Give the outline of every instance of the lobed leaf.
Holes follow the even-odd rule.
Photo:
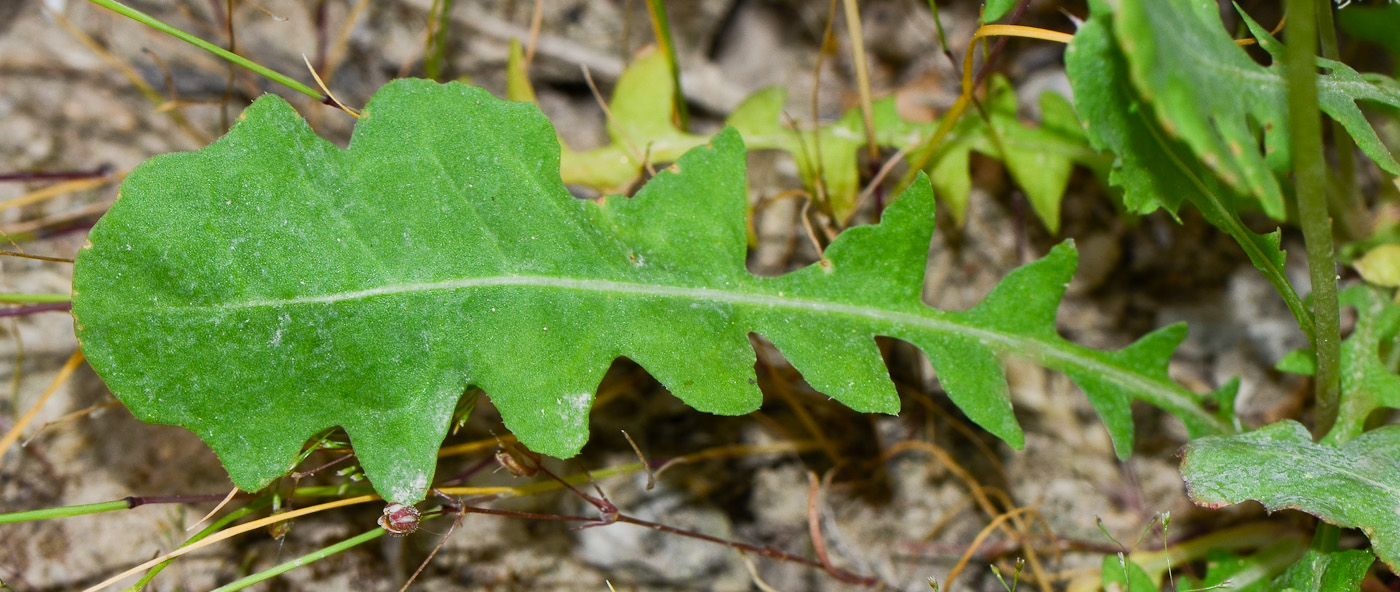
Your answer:
[[[1342,291],[1339,295],[1340,305],[1354,307],[1358,316],[1353,331],[1341,344],[1341,395],[1337,421],[1324,440],[1328,443],[1340,444],[1350,440],[1364,431],[1366,420],[1379,408],[1400,408],[1400,376],[1389,368],[1381,356],[1382,343],[1393,348],[1395,338],[1400,329],[1400,307],[1374,287],[1355,286]]]
[[[1338,419],[1322,442],[1334,445],[1344,443],[1362,433],[1367,421],[1376,410],[1384,408],[1400,408],[1400,376],[1390,369],[1382,355],[1383,347],[1389,351],[1400,328],[1400,306],[1375,287],[1360,285],[1343,290],[1339,295],[1339,304],[1354,307],[1357,315],[1354,327],[1340,347],[1342,370]],[[1310,349],[1300,349],[1289,353],[1276,366],[1278,370],[1312,376],[1316,370],[1315,353]]]
[[[1374,551],[1393,571],[1400,563],[1400,520],[1396,520],[1395,508],[1400,507],[1400,426],[1387,426],[1362,434],[1339,447],[1313,443],[1306,429],[1299,422],[1285,420],[1242,435],[1203,437],[1184,446],[1181,470],[1190,499],[1198,505],[1214,508],[1254,499],[1270,510],[1294,509],[1309,513],[1329,523],[1346,528],[1358,528],[1370,538]]]
[[[599,381],[615,357],[630,357],[692,408],[719,414],[745,414],[759,406],[750,333],[768,337],[815,388],[859,411],[896,413],[900,403],[873,338],[879,334],[911,342],[929,355],[948,394],[974,421],[1019,449],[1024,439],[1011,409],[999,356],[1018,355],[1067,374],[1082,386],[1105,420],[1120,456],[1131,451],[1130,400],[1141,399],[1180,416],[1192,434],[1229,433],[1233,427],[1201,406],[1201,397],[1170,381],[1165,366],[1185,327],[1169,326],[1118,352],[1099,352],[1067,342],[1055,332],[1055,311],[1077,262],[1072,242],[1011,273],[978,307],[957,313],[930,309],[920,299],[935,206],[929,184],[921,179],[886,209],[879,225],[850,228],[829,245],[823,262],[777,278],[755,277],[746,270],[744,146],[738,134],[726,129],[652,179],[634,198],[612,197],[597,203],[572,198],[561,181],[555,132],[533,104],[506,102],[467,85],[402,79],[384,86],[367,105],[345,150],[318,137],[286,102],[270,94],[255,101],[226,136],[200,151],[159,156],[135,169],[123,183],[120,199],[94,228],[75,265],[73,309],[79,339],[93,367],[138,418],[190,428],[215,449],[238,487],[254,491],[286,471],[309,435],[335,425],[346,429],[369,481],[388,500],[407,504],[422,499],[454,407],[468,384],[484,388],[519,441],[539,452],[568,458],[587,440],[587,416]]]
[[[1189,0],[1138,0],[1121,2],[1113,30],[1130,66],[1131,78],[1165,130],[1191,148],[1196,157],[1239,193],[1257,198],[1264,211],[1278,220],[1285,217],[1283,193],[1274,174],[1292,170],[1288,148],[1287,87],[1282,48],[1267,32],[1242,13],[1259,43],[1275,60],[1270,67],[1259,66],[1222,28],[1217,5]],[[1345,127],[1362,150],[1390,174],[1400,174],[1400,168],[1355,103],[1365,100],[1400,108],[1400,92],[1370,83],[1348,65],[1320,58],[1317,64],[1327,70],[1318,76],[1319,108]]]
[[[1280,248],[1280,233],[1255,234],[1239,218],[1240,204],[1249,198],[1219,179],[1212,169],[1193,155],[1191,148],[1168,132],[1154,114],[1151,105],[1132,83],[1130,62],[1112,34],[1115,16],[1109,3],[1093,0],[1090,18],[1081,26],[1066,52],[1066,69],[1074,94],[1076,107],[1085,124],[1090,144],[1117,157],[1108,180],[1124,190],[1124,204],[1131,210],[1147,214],[1161,207],[1174,214],[1184,200],[1197,208],[1208,222],[1231,235],[1253,263],[1278,291],[1306,334],[1312,336],[1312,316],[1289,282],[1285,270],[1285,254]]]

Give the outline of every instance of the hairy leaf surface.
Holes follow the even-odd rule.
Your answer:
[[[1292,169],[1288,149],[1287,85],[1282,48],[1267,31],[1243,15],[1260,44],[1275,60],[1269,68],[1256,64],[1223,29],[1216,4],[1186,0],[1135,0],[1122,2],[1113,30],[1126,55],[1134,82],[1168,132],[1183,142],[1237,192],[1256,197],[1266,213],[1280,220],[1285,216],[1283,194],[1274,173]],[[1319,108],[1343,125],[1361,149],[1391,175],[1400,174],[1400,167],[1357,106],[1357,101],[1369,101],[1400,108],[1400,92],[1366,81],[1357,71],[1339,62],[1321,59],[1317,63],[1327,71],[1318,77]],[[1257,148],[1262,134],[1264,150]]]
[[[1280,294],[1306,334],[1313,335],[1311,314],[1290,284],[1284,269],[1286,256],[1280,248],[1280,233],[1257,234],[1243,224],[1239,216],[1240,204],[1250,198],[1223,181],[1181,141],[1173,138],[1159,123],[1149,103],[1132,84],[1128,60],[1112,34],[1114,14],[1107,3],[1097,0],[1091,2],[1091,15],[1077,33],[1066,52],[1066,71],[1074,92],[1076,108],[1086,123],[1088,136],[1093,146],[1117,156],[1109,181],[1124,189],[1124,202],[1130,210],[1147,213],[1160,207],[1175,213],[1183,200],[1195,206],[1208,222],[1231,235]]]
[[[571,197],[561,181],[554,129],[533,104],[506,102],[470,86],[403,80],[390,83],[370,100],[346,150],[324,141],[281,99],[268,95],[251,105],[228,135],[201,151],[156,157],[127,176],[119,200],[93,231],[75,266],[73,312],[90,363],[140,419],[189,427],[212,446],[240,488],[257,489],[288,469],[307,437],[332,425],[345,427],[368,478],[387,500],[406,503],[422,499],[453,408],[467,385],[482,386],[520,441],[537,451],[564,458],[576,454],[587,438],[587,416],[600,378],[619,355],[635,360],[678,397],[699,410],[724,414],[749,413],[759,405],[750,332],[768,337],[815,388],[860,411],[895,413],[900,404],[873,337],[883,335],[911,342],[929,356],[947,393],[972,420],[1017,448],[1024,440],[1011,409],[999,356],[1013,353],[1066,373],[1080,385],[1103,417],[1120,456],[1132,449],[1131,400],[1140,398],[1180,416],[1193,435],[1230,432],[1231,426],[1201,407],[1201,398],[1167,378],[1167,360],[1186,333],[1183,325],[1168,326],[1117,352],[1099,352],[1067,342],[1055,332],[1055,311],[1077,261],[1070,243],[1011,273],[979,306],[964,312],[931,310],[920,299],[935,206],[927,180],[921,180],[885,210],[881,224],[849,229],[829,245],[822,263],[776,278],[753,277],[746,269],[744,146],[737,132],[725,130],[652,179],[634,198],[611,197],[599,204]]]
[[[1374,551],[1393,571],[1400,563],[1400,520],[1396,520],[1396,508],[1400,507],[1400,426],[1387,426],[1365,433],[1338,447],[1315,443],[1302,424],[1288,419],[1245,434],[1199,438],[1185,446],[1181,470],[1190,498],[1198,505],[1215,508],[1254,499],[1271,511],[1293,508],[1313,515],[1329,523],[1346,528],[1359,528],[1370,538]]]
[[[1383,408],[1400,409],[1400,376],[1390,370],[1382,356],[1382,345],[1390,346],[1400,330],[1400,306],[1375,287],[1360,285],[1343,290],[1339,295],[1340,305],[1354,307],[1357,317],[1351,333],[1341,344],[1341,376],[1339,409],[1337,421],[1323,439],[1323,443],[1340,445],[1362,433],[1369,417],[1377,410]],[[1276,366],[1278,370],[1312,376],[1316,371],[1315,352],[1311,349],[1300,349],[1289,353]]]
[[[1400,408],[1400,377],[1389,369],[1381,356],[1382,343],[1392,345],[1400,327],[1400,308],[1377,289],[1365,286],[1354,286],[1341,292],[1339,300],[1342,306],[1353,306],[1358,317],[1352,332],[1341,344],[1341,395],[1337,422],[1323,441],[1340,445],[1361,434],[1369,417],[1379,408]]]

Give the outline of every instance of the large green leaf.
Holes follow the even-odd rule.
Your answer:
[[[1245,434],[1199,438],[1185,446],[1181,470],[1190,498],[1198,505],[1214,508],[1251,500],[1260,502],[1269,510],[1298,509],[1340,527],[1359,528],[1370,538],[1375,552],[1393,570],[1400,566],[1400,521],[1395,513],[1400,504],[1400,426],[1386,426],[1363,434],[1338,447],[1314,443],[1304,426],[1290,419]]]
[[[1112,34],[1114,14],[1107,2],[1093,0],[1090,18],[1078,31],[1066,52],[1066,68],[1080,117],[1084,119],[1091,144],[1116,156],[1109,182],[1123,188],[1125,205],[1131,210],[1147,213],[1162,207],[1174,213],[1184,200],[1195,206],[1210,223],[1229,234],[1278,291],[1306,334],[1313,335],[1311,314],[1289,282],[1285,270],[1285,254],[1280,248],[1280,233],[1255,234],[1239,218],[1239,204],[1249,199],[1219,179],[1212,169],[1196,158],[1188,146],[1172,137],[1157,120],[1152,109],[1131,82],[1129,62]]]
[[[1257,198],[1266,213],[1281,220],[1285,215],[1284,198],[1275,174],[1292,168],[1288,154],[1287,86],[1282,47],[1263,29],[1244,15],[1259,43],[1275,59],[1271,67],[1259,66],[1222,28],[1217,4],[1195,0],[1127,0],[1121,3],[1113,29],[1130,65],[1132,78],[1167,132],[1187,144],[1201,160],[1237,191]],[[1371,101],[1400,108],[1400,92],[1366,81],[1357,71],[1339,62],[1318,60],[1327,72],[1318,76],[1318,96],[1321,109],[1344,126],[1360,148],[1390,174],[1400,174],[1400,167],[1357,106],[1357,101]],[[1261,134],[1264,150],[1258,149]]]
[[[725,130],[652,179],[634,198],[613,197],[600,204],[573,198],[561,183],[554,130],[534,105],[504,101],[467,85],[406,80],[389,83],[370,100],[346,150],[319,138],[283,100],[267,95],[250,106],[229,134],[201,151],[156,157],[127,176],[117,203],[93,230],[75,265],[73,312],[87,359],[138,418],[188,427],[212,446],[240,488],[257,489],[288,469],[308,436],[331,425],[344,427],[372,484],[389,501],[412,502],[422,498],[453,408],[468,383],[483,387],[517,437],[533,450],[567,458],[587,440],[587,416],[598,382],[615,357],[632,358],[687,404],[712,413],[745,414],[759,405],[750,332],[768,337],[813,386],[859,411],[897,413],[900,403],[873,338],[879,334],[912,342],[929,356],[948,394],[975,422],[1018,448],[1023,444],[997,356],[1017,354],[1073,377],[1103,416],[1120,456],[1132,449],[1131,399],[1142,399],[1180,416],[1193,435],[1230,432],[1232,427],[1202,407],[1200,397],[1167,378],[1167,360],[1186,332],[1183,325],[1167,327],[1118,352],[1099,352],[1067,342],[1055,332],[1055,311],[1077,261],[1070,243],[1013,272],[978,306],[962,313],[933,310],[920,300],[935,207],[927,180],[919,181],[885,211],[880,225],[851,228],[830,244],[821,263],[777,278],[754,277],[745,269],[745,149],[737,133]]]

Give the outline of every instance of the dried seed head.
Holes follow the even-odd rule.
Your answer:
[[[396,503],[390,503],[384,508],[382,517],[378,518],[378,524],[393,536],[404,536],[417,530],[421,516],[418,509],[412,506]]]
[[[538,473],[542,460],[538,455],[517,447],[510,447],[495,454],[496,459],[500,465],[513,475],[517,477],[530,477]]]

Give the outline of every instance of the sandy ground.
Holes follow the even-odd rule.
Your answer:
[[[603,489],[626,514],[810,557],[807,471],[877,459],[880,447],[911,439],[938,446],[979,481],[1044,517],[1031,542],[1046,571],[1067,575],[1100,562],[1098,553],[1071,551],[1075,545],[1112,548],[1095,519],[1128,547],[1157,512],[1172,511],[1174,537],[1223,518],[1194,510],[1184,498],[1173,453],[1185,438],[1178,421],[1140,408],[1138,455],[1121,464],[1082,394],[1062,376],[1014,361],[1007,372],[1028,445],[1019,453],[981,432],[954,429],[961,417],[939,390],[923,357],[898,343],[889,349],[893,375],[912,386],[901,417],[864,417],[810,391],[774,353],[765,351],[770,401],[756,416],[717,419],[685,409],[634,366],[619,361],[610,382],[618,397],[594,413],[593,442],[579,460],[551,464],[561,473],[620,464],[636,459],[619,430],[628,430],[651,458],[672,457],[715,446],[771,443],[810,437],[791,402],[800,401],[835,453],[751,454],[679,467],[646,491],[642,475],[604,480]],[[1184,226],[1155,216],[1127,226],[1092,176],[1081,170],[1065,203],[1062,236],[1047,236],[996,162],[977,160],[975,195],[966,228],[943,224],[930,253],[928,301],[944,309],[970,308],[1008,271],[1071,236],[1082,250],[1082,268],[1061,311],[1061,331],[1080,343],[1113,349],[1164,323],[1188,320],[1193,334],[1173,363],[1173,375],[1199,391],[1242,376],[1241,411],[1254,424],[1287,409],[1299,386],[1267,370],[1270,361],[1300,342],[1285,309],[1227,241],[1189,215]],[[262,92],[277,92],[292,101],[323,135],[342,143],[351,119],[240,70],[230,79],[225,64],[176,40],[82,2],[11,0],[0,4],[0,172],[129,169],[154,154],[194,149],[216,136],[240,107]],[[849,588],[818,569],[741,555],[730,548],[620,524],[577,531],[558,523],[470,515],[414,583],[419,590],[759,589],[818,590]],[[0,512],[149,496],[224,494],[231,486],[213,454],[188,431],[135,421],[85,366],[46,403],[25,436],[46,425],[28,444],[0,456]],[[943,579],[990,517],[975,510],[966,487],[946,465],[928,454],[913,452],[839,472],[816,506],[833,562],[898,589],[927,590],[927,578]],[[702,0],[669,3],[690,103],[707,130],[746,95],[773,83],[788,86],[793,118],[807,121],[826,3]],[[360,106],[381,84],[399,75],[420,75],[429,0],[375,1],[338,44],[351,1],[239,3],[234,16],[239,50],[270,67],[308,81],[302,56],[333,66],[330,85],[344,102]],[[14,590],[70,590],[89,585],[181,543],[185,529],[214,505],[151,504],[130,511],[0,526],[0,580]],[[543,107],[572,147],[603,144],[605,118],[582,79],[585,64],[607,93],[630,54],[652,40],[644,2],[549,0],[532,75]],[[918,109],[941,112],[957,93],[952,67],[939,50],[926,2],[862,2],[876,95],[899,91]],[[205,590],[373,528],[380,506],[368,505],[299,519],[282,540],[260,530],[178,561],[152,584],[154,590]],[[30,408],[76,346],[68,314],[47,312],[0,321],[0,433]],[[384,538],[261,585],[264,590],[394,590],[404,583],[449,527],[438,520],[409,538]],[[527,35],[532,2],[459,2],[452,15],[448,72],[503,95],[507,40]],[[84,241],[83,222],[116,197],[110,184],[26,205],[0,204],[0,229],[11,236],[73,216],[78,228],[16,241],[25,252],[71,258]],[[769,274],[806,261],[791,202],[763,210],[753,268]],[[1013,42],[1002,63],[1028,106],[1041,90],[1065,88],[1057,47]],[[0,292],[68,292],[70,265],[0,257]],[[151,0],[130,3],[203,37],[224,43],[217,1]],[[839,49],[826,59],[818,89],[823,120],[856,103],[845,28],[838,22]],[[955,586],[960,590],[1000,590],[986,566],[1029,554],[1003,534],[994,534]],[[754,200],[799,186],[790,158],[755,153],[749,178]],[[492,506],[530,512],[589,513],[576,496],[552,493]],[[493,410],[485,404],[452,444],[505,433]],[[951,39],[966,40],[976,21],[968,8],[948,6],[942,16]],[[129,76],[181,101],[184,124],[141,94]],[[1035,3],[1028,22],[1064,30],[1068,24],[1052,8]],[[444,460],[438,475],[458,474],[490,452]],[[473,474],[469,484],[520,484],[502,470]],[[53,183],[3,183],[1,202]],[[1063,541],[1060,561],[1045,536],[1045,526]],[[345,482],[326,473],[319,483]]]

